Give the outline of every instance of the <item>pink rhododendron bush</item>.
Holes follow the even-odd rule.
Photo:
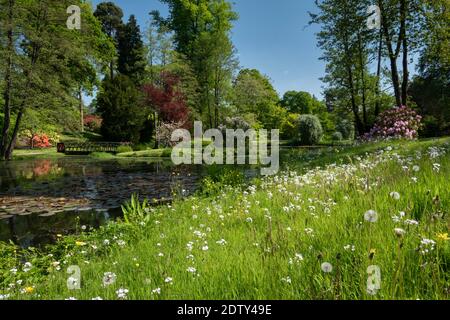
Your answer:
[[[421,126],[422,117],[419,115],[412,109],[406,106],[397,107],[384,111],[378,118],[372,130],[364,136],[365,140],[392,139],[407,139],[412,140],[418,138],[418,132]]]

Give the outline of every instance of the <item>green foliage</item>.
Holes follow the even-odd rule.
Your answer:
[[[319,144],[321,140],[323,135],[323,131],[322,126],[319,120],[316,116],[312,115],[301,115],[299,119],[298,131],[299,135],[299,142],[303,145],[315,145]]]
[[[234,47],[231,41],[232,22],[237,19],[237,14],[233,11],[232,4],[226,0],[194,0],[179,1],[175,0],[161,0],[169,6],[169,15],[167,19],[162,18],[159,12],[151,12],[159,28],[169,28],[174,34],[174,41],[177,52],[186,59],[192,69],[198,88],[196,97],[197,101],[194,105],[196,116],[211,127],[219,127],[220,112],[225,106],[225,99],[229,90],[231,78],[237,66]]]
[[[137,85],[141,84],[144,78],[146,63],[144,47],[139,27],[136,20],[135,16],[131,15],[127,24],[120,28],[118,40],[118,70],[121,74],[129,77]]]
[[[133,148],[130,146],[119,146],[117,149],[117,153],[122,153],[133,152]]]
[[[294,139],[295,140],[298,136],[298,127],[300,114],[294,114],[290,113],[284,120],[281,129],[281,138],[284,139],[290,140]]]
[[[260,126],[266,129],[280,129],[283,121],[287,113],[285,109],[281,108],[278,104],[279,98],[277,93],[267,77],[261,74],[258,70],[252,69],[242,69],[234,82],[232,97],[236,115],[249,115],[253,114]]]
[[[138,151],[117,154],[118,157],[133,158],[170,158],[172,154],[172,150],[171,148],[168,148],[164,149],[157,149]]]
[[[450,133],[450,65],[446,68],[442,65],[434,71],[427,75],[421,76],[416,76],[413,80],[410,86],[410,93],[412,99],[416,104],[420,114],[424,116],[424,126],[421,134],[425,137],[432,137],[441,136]]]
[[[144,151],[149,150],[154,148],[154,143],[140,143],[136,145],[133,145],[133,150],[131,151]]]
[[[140,100],[141,94],[136,88],[134,83],[127,76],[119,75],[111,79],[108,78],[103,81],[102,89],[97,98],[98,111],[101,115],[103,120],[101,131],[104,138],[110,141],[139,143],[140,135],[145,120],[146,110],[140,106]]]
[[[5,134],[2,141],[0,158],[9,158],[17,140],[12,133],[14,127],[19,127],[18,133],[23,131],[22,124],[28,130],[47,130],[60,131],[64,129],[79,129],[81,121],[75,110],[79,105],[78,99],[82,91],[92,91],[96,78],[95,67],[101,65],[105,57],[109,55],[111,47],[109,39],[102,33],[98,21],[94,18],[91,5],[81,0],[74,1],[64,0],[55,2],[50,0],[20,0],[16,1],[1,1],[0,6],[1,17],[0,26],[3,31],[5,26],[9,32],[0,32],[0,43],[9,45],[1,48],[1,55],[6,57],[8,62],[0,65],[2,96],[7,98],[8,102],[4,105],[4,113],[16,115],[14,123],[4,121]],[[70,5],[78,5],[81,9],[83,25],[83,32],[76,32],[68,29],[61,19]],[[5,24],[4,13],[11,10],[12,14],[9,23]],[[11,86],[3,86],[3,81],[10,79]],[[44,122],[45,127],[37,122]],[[4,37],[12,33],[12,37]],[[46,119],[46,114],[51,116]]]
[[[245,177],[241,170],[231,167],[225,167],[216,165],[218,166],[210,166],[207,168],[208,174],[200,183],[200,193],[205,196],[213,196],[218,194],[222,192],[229,187],[234,188],[239,187],[243,185],[245,181]]]
[[[435,117],[431,115],[427,115],[423,118],[422,123],[422,127],[419,131],[419,136],[422,137],[426,138],[433,137],[437,137],[441,135],[442,133],[442,128],[440,124],[440,121]]]
[[[287,91],[284,95],[281,101],[281,106],[288,110],[289,112],[299,114],[314,114],[316,105],[315,100],[311,95],[307,92]]]
[[[114,158],[114,155],[110,153],[102,152],[94,152],[89,155],[89,156],[93,158],[100,159],[109,159]]]
[[[354,138],[355,132],[354,123],[346,119],[339,119],[337,122],[336,126],[336,130],[342,134],[342,138],[345,140],[353,140]]]
[[[335,142],[341,142],[343,140],[343,136],[341,132],[335,132],[334,134],[333,132],[332,139]]]
[[[137,194],[133,194],[130,201],[126,203],[122,206],[122,210],[124,217],[124,221],[129,224],[148,223],[151,217],[150,214],[150,208],[147,198],[141,203]]]

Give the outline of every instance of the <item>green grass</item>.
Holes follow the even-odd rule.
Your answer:
[[[292,169],[276,177],[253,181],[250,187],[223,189],[216,196],[194,197],[155,209],[134,202],[128,206],[127,223],[112,223],[91,234],[85,233],[61,239],[57,246],[49,248],[52,257],[33,251],[17,252],[10,246],[4,246],[0,267],[0,294],[10,292],[13,299],[44,299],[64,299],[70,297],[88,300],[99,296],[105,299],[117,299],[116,290],[124,288],[129,290],[128,299],[411,299],[448,299],[450,291],[450,241],[446,240],[449,229],[450,189],[450,138],[417,142],[386,142],[346,148],[329,148],[311,153],[292,149],[283,157]],[[66,268],[70,265],[77,265],[81,268],[82,288],[76,291],[68,291]],[[381,286],[376,295],[367,294],[368,269],[376,265],[381,272]],[[19,294],[19,289],[6,291],[7,285],[20,279],[24,281],[21,287],[34,287],[31,294]],[[34,266],[31,271],[11,275],[10,268],[22,269],[23,261],[30,261]],[[105,272],[113,272],[117,278],[111,286],[103,287],[102,279]],[[428,253],[422,254],[421,243],[426,238],[436,243]],[[367,222],[364,216],[368,210],[375,210],[378,214],[377,222]],[[431,147],[439,147],[439,156],[431,159],[428,153]],[[321,267],[326,261],[334,267],[331,273],[325,273]],[[392,219],[404,211],[406,215],[397,222]],[[405,220],[418,220],[418,225],[407,225]],[[401,228],[405,233],[401,236],[396,235],[395,228]],[[399,201],[391,197],[392,192],[400,193]],[[54,262],[60,262],[61,270],[56,272]],[[161,290],[160,294],[151,292],[157,288]],[[195,273],[187,272],[195,267]]]
[[[89,157],[96,159],[112,159],[116,157],[113,154],[104,152],[94,152],[88,155],[91,156]]]
[[[14,150],[13,155],[13,160],[23,160],[42,159],[57,158],[64,157],[64,154],[58,153],[57,152],[56,147],[51,147],[53,148],[43,149],[32,149],[28,150],[22,149],[18,150]]]
[[[101,135],[93,132],[87,131],[86,131],[82,133],[80,132],[66,132],[61,135],[60,140],[60,141],[65,142],[76,142],[97,141],[102,141],[103,139]]]
[[[171,156],[172,150],[171,148],[168,148],[164,149],[157,149],[140,151],[132,152],[121,153],[117,154],[118,157],[133,158],[133,157],[138,158],[170,158]]]

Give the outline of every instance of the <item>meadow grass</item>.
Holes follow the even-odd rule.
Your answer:
[[[170,206],[155,208],[135,203],[126,210],[127,223],[112,223],[96,231],[63,238],[45,254],[34,250],[23,252],[4,244],[1,264],[0,293],[11,299],[91,299],[98,297],[105,299],[418,299],[448,299],[450,292],[450,245],[448,236],[450,199],[449,181],[450,173],[450,154],[449,139],[417,142],[387,142],[361,145],[349,148],[334,148],[308,153],[292,150],[283,156],[291,168],[275,177],[254,180],[242,188],[225,188],[214,196],[200,196],[177,200]],[[81,270],[81,290],[68,290],[66,269],[69,265],[78,265]],[[380,287],[368,291],[369,266],[380,271]],[[29,261],[33,267],[24,273],[24,261]],[[118,295],[119,288],[128,290],[125,295]]]

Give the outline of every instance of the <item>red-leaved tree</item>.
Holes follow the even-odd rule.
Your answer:
[[[145,104],[155,109],[163,122],[170,123],[179,123],[181,122],[187,125],[189,120],[190,112],[186,102],[186,98],[179,86],[180,82],[180,78],[177,76],[169,72],[161,72],[160,77],[159,85],[149,84],[143,85],[143,90],[145,98]]]

